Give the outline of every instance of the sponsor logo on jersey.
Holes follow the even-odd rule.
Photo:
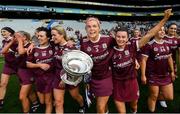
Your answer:
[[[106,49],[107,48],[107,44],[105,43],[102,44],[103,49]]]
[[[158,49],[157,47],[156,47],[154,47],[154,51],[156,51],[157,53]]]
[[[36,52],[34,54],[35,57],[39,56],[39,54],[40,53]]]
[[[46,56],[47,55],[45,50],[44,52],[43,50],[42,55],[42,56]]]
[[[90,52],[92,50],[91,47],[87,47],[87,51]]]
[[[53,51],[51,50],[49,50],[49,54],[52,55],[53,53]]]
[[[129,50],[125,50],[125,54],[126,56],[129,55]]]

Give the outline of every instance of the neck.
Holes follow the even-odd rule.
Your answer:
[[[63,39],[59,42],[59,45],[64,45],[67,41]]]
[[[44,43],[46,44],[40,44],[40,47],[45,47],[49,45],[49,43]]]
[[[168,36],[173,37],[175,36],[172,34],[168,34]]]
[[[125,45],[121,45],[123,46],[116,46],[120,49],[124,49],[125,47]]]
[[[99,35],[95,37],[90,37],[92,38],[88,37],[88,39],[89,39],[94,42],[95,42],[99,39]]]
[[[162,38],[156,38],[154,39],[158,42],[162,42]]]

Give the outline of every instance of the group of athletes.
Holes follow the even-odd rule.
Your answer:
[[[149,112],[154,112],[155,110],[157,100],[173,100],[173,81],[175,80],[176,72],[176,51],[180,46],[180,42],[175,33],[178,26],[174,23],[168,26],[168,32],[167,36],[165,33],[164,25],[168,20],[171,15],[171,9],[169,9],[164,11],[164,18],[143,36],[139,36],[129,39],[127,29],[123,27],[117,28],[112,36],[102,36],[100,33],[100,21],[94,17],[87,18],[85,22],[85,28],[87,36],[80,39],[80,50],[88,54],[92,59],[94,64],[91,73],[91,79],[87,84],[90,90],[90,92],[94,94],[96,98],[96,109],[97,113],[108,113],[108,102],[110,95],[113,98],[118,112],[121,113],[126,113],[126,108],[125,103],[130,101],[130,106],[132,110],[132,113],[136,113],[138,109],[139,89],[137,78],[137,71],[141,66],[141,80],[143,84],[148,84],[149,88],[148,105]],[[44,27],[40,27],[36,29],[36,33],[38,42],[32,42],[29,33],[22,31],[15,31],[9,27],[5,27],[1,29],[1,34],[3,37],[3,47],[1,52],[4,56],[5,61],[1,76],[0,91],[0,108],[3,108],[5,94],[10,75],[16,73],[19,79],[21,87],[19,94],[19,98],[22,104],[22,110],[24,113],[28,113],[37,106],[38,102],[45,108],[45,113],[51,113],[55,105],[55,113],[64,113],[64,100],[65,90],[68,90],[73,99],[77,101],[79,105],[79,112],[85,113],[87,107],[86,105],[86,101],[79,91],[79,84],[76,86],[66,84],[60,79],[61,75],[64,71],[62,65],[62,55],[68,50],[77,49],[73,42],[68,40],[67,34],[63,27],[58,25],[51,28],[51,30]],[[35,90],[31,87],[35,82]],[[33,106],[29,106],[32,102]]]

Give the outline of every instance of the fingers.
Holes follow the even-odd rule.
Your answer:
[[[172,11],[172,9],[169,9],[165,10],[165,13],[171,13]]]
[[[173,9],[168,9],[164,11],[164,15],[167,19],[168,18],[172,15],[173,15],[172,10]]]
[[[175,75],[173,76],[172,77],[172,81],[175,81],[176,77]]]
[[[65,84],[62,80],[59,84],[59,87],[64,88],[65,88]]]
[[[17,32],[17,33],[14,34],[15,38],[22,38],[23,37],[22,34],[21,34]]]
[[[144,77],[141,78],[141,83],[145,85],[147,83],[147,79]]]
[[[41,64],[41,69],[44,69],[42,70],[47,71],[50,67],[50,65],[48,64]]]
[[[147,81],[142,81],[142,85],[143,83],[145,86],[146,82]]]

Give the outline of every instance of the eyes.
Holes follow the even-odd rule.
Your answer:
[[[95,25],[87,25],[87,28],[97,28],[99,26]]]
[[[121,39],[119,38],[123,39],[126,39],[128,37],[126,36],[116,36],[116,39]]]
[[[171,27],[171,28],[168,29],[177,30],[177,28],[175,28]]]

